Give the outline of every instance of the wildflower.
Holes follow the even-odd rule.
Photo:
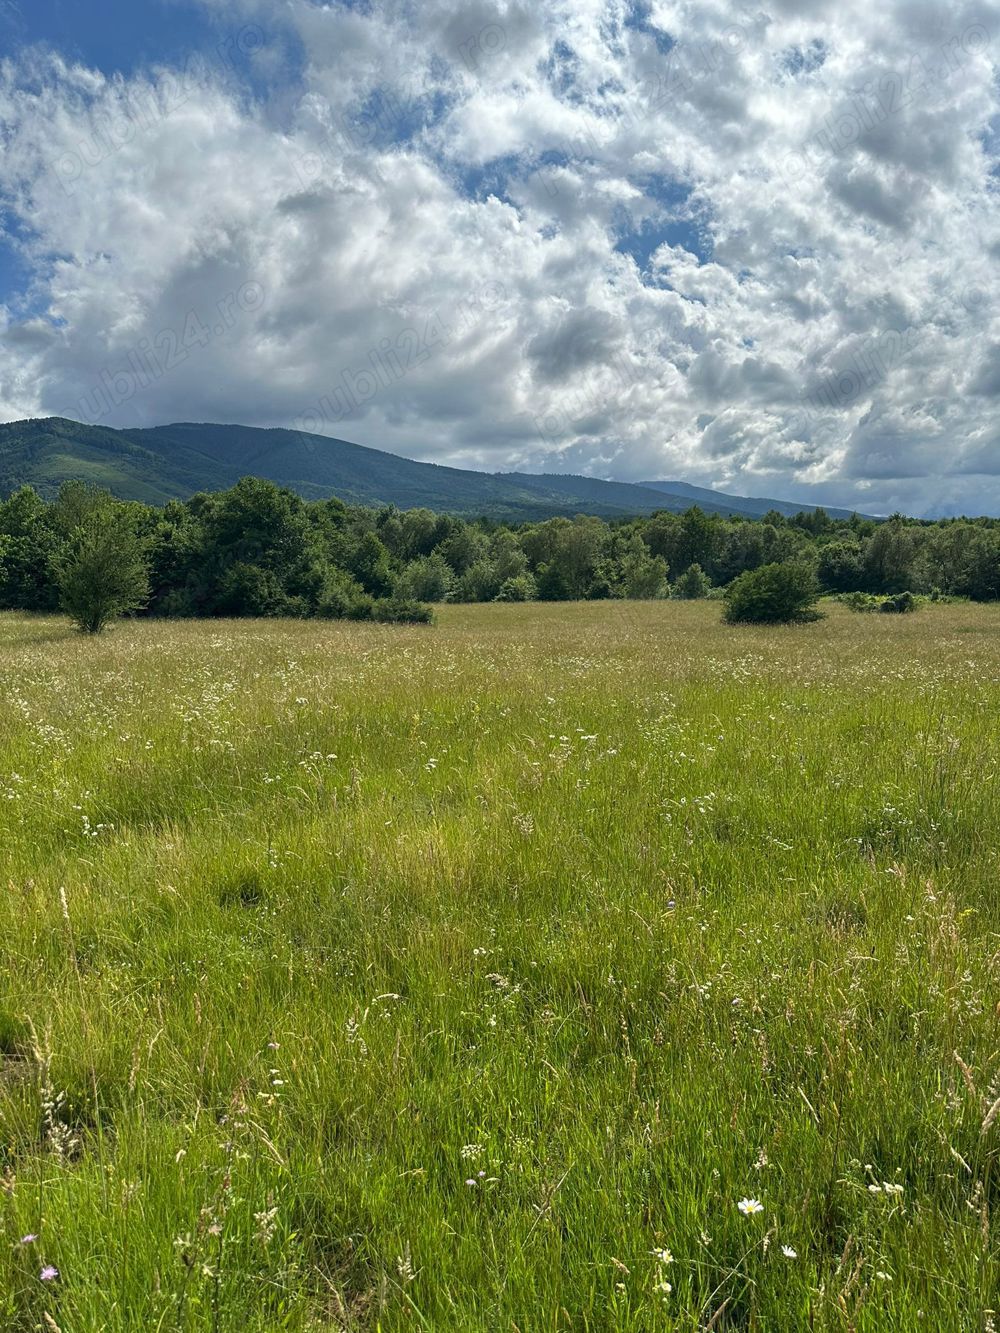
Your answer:
[[[868,1185],[868,1191],[874,1193],[878,1193],[882,1191],[882,1187],[877,1183],[873,1183]]]
[[[33,1243],[38,1240],[38,1235],[35,1233],[29,1233],[20,1239],[19,1244],[23,1246]]]
[[[58,1268],[52,1265],[46,1265],[41,1269],[40,1276],[40,1280],[44,1282],[50,1282],[59,1278],[60,1274]]]
[[[891,1281],[891,1275],[883,1270],[877,1270],[875,1275],[878,1279],[887,1281]]]
[[[660,1281],[654,1285],[654,1290],[660,1294],[663,1299],[670,1295],[672,1291],[672,1285],[666,1281]]]
[[[883,1188],[885,1193],[892,1195],[901,1195],[903,1192],[903,1186],[897,1183],[883,1182]]]
[[[764,1206],[759,1200],[751,1198],[744,1198],[739,1201],[737,1206],[741,1213],[746,1216],[751,1216],[764,1212]]]
[[[474,1187],[478,1184],[475,1178],[467,1178],[464,1183],[468,1187]]]
[[[789,1259],[795,1259],[798,1257],[797,1252],[794,1248],[786,1244],[782,1244],[782,1254]]]
[[[673,1256],[670,1250],[666,1248],[659,1248],[651,1251],[652,1255],[663,1265],[668,1265],[673,1263]]]

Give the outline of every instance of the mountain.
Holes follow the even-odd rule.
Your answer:
[[[760,517],[773,510],[789,518],[800,512],[811,512],[816,506],[780,500],[739,496],[700,487],[683,482],[665,481],[648,481],[638,483],[642,488],[654,490],[686,501],[686,508],[696,504],[704,509],[710,504],[717,506],[731,506],[735,512]],[[829,517],[839,519],[850,519],[854,511],[823,506]]]
[[[349,503],[371,505],[394,504],[401,508],[423,507],[457,514],[520,521],[585,512],[604,518],[622,518],[664,510],[679,512],[697,503],[705,512],[758,517],[772,507],[790,515],[810,506],[730,496],[677,482],[632,484],[564,474],[486,473],[418,462],[346,441],[289,430],[225,425],[183,423],[146,429],[122,430],[80,424],[60,417],[0,424],[0,494],[5,495],[28,483],[50,498],[64,480],[79,479],[101,485],[120,497],[158,505],[199,492],[226,489],[247,474],[269,479],[312,500],[335,495]]]

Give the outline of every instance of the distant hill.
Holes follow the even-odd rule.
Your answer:
[[[667,495],[686,500],[688,506],[697,505],[707,510],[708,505],[730,507],[736,512],[761,517],[772,510],[788,517],[804,511],[811,512],[815,506],[780,500],[739,496],[674,481],[651,481],[639,483],[643,488],[655,490]],[[829,517],[839,519],[849,519],[855,511],[823,506]]]
[[[202,491],[226,489],[247,474],[269,479],[311,500],[337,496],[350,503],[370,505],[394,504],[401,508],[425,507],[468,517],[484,515],[516,522],[586,512],[604,518],[622,518],[664,510],[679,512],[696,504],[709,513],[758,517],[772,508],[789,515],[811,507],[779,501],[747,499],[671,481],[634,484],[560,474],[486,473],[415,461],[346,441],[289,430],[225,425],[182,423],[148,429],[124,430],[84,425],[60,417],[0,424],[0,494],[6,495],[28,483],[50,499],[65,480],[80,479],[100,485],[122,498],[158,505]],[[828,510],[832,516],[849,516],[847,511]]]

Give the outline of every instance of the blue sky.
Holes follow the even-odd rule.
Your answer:
[[[1000,309],[998,181],[1000,2],[872,5],[866,0],[756,6],[671,0],[339,0],[0,1],[0,420],[54,413],[121,427],[200,418],[324,431],[412,457],[491,469],[572,470],[630,480],[658,477],[877,511],[1000,510]],[[887,104],[897,71],[906,70],[905,96]],[[199,76],[178,81],[193,53]]]
[[[45,44],[58,50],[65,58],[101,70],[107,74],[132,74],[136,69],[155,63],[184,63],[193,52],[212,52],[218,43],[220,30],[216,16],[199,4],[179,0],[69,0],[0,0],[0,53],[15,57],[34,44]],[[0,300],[21,297],[29,280],[31,269],[18,255],[9,235],[0,236]],[[17,237],[24,231],[8,214],[5,227]]]
[[[34,42],[54,43],[65,56],[111,73],[129,74],[142,64],[183,59],[190,51],[210,49],[217,30],[216,17],[200,5],[180,0],[137,0],[30,0],[0,0],[0,32],[5,50],[15,53],[23,46]]]

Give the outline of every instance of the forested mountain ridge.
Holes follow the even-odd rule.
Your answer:
[[[566,474],[488,473],[420,462],[342,440],[290,430],[189,423],[131,430],[86,425],[59,417],[0,424],[0,497],[29,484],[45,498],[53,499],[64,481],[79,480],[102,486],[121,499],[162,506],[172,499],[186,500],[198,492],[225,490],[247,474],[271,480],[312,501],[336,496],[348,503],[379,506],[391,503],[402,509],[426,507],[438,512],[519,522],[584,512],[608,519],[630,517],[659,511],[682,512],[696,502],[705,513],[759,517],[771,510],[789,516],[812,508],[790,502],[730,496],[681,483],[657,482],[641,485]],[[830,509],[831,518],[849,518],[849,511]]]

